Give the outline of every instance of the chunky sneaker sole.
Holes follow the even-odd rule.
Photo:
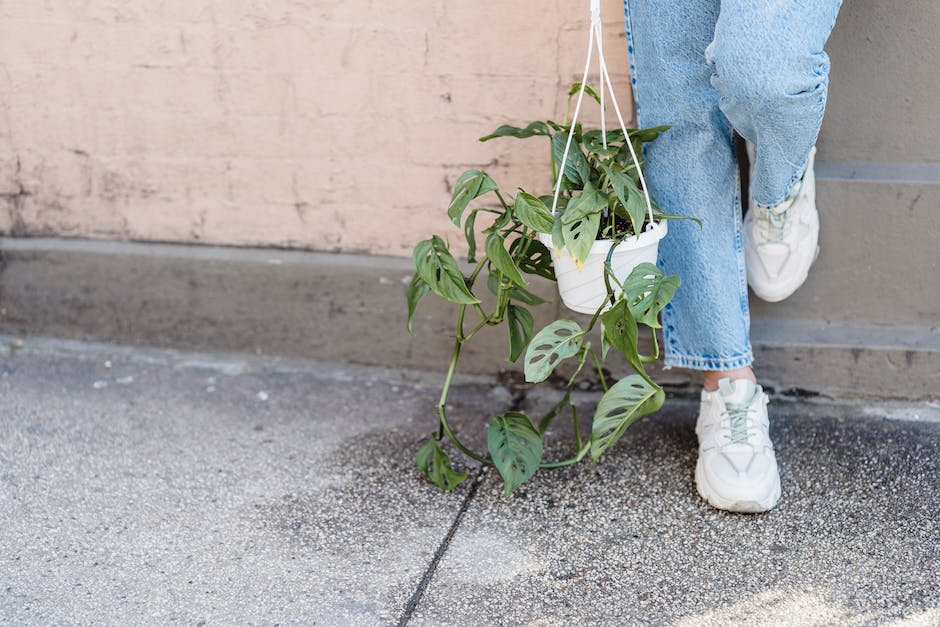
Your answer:
[[[722,496],[711,486],[705,476],[703,463],[701,459],[697,462],[695,475],[697,491],[701,498],[713,507],[722,510],[741,513],[763,513],[775,507],[781,496],[781,486],[779,475],[776,476],[765,494],[752,499],[735,499]]]
[[[744,241],[748,284],[758,297],[769,302],[778,302],[790,296],[806,281],[810,269],[818,257],[819,218],[815,200],[815,185],[814,162],[816,150],[814,146],[809,155],[805,172],[790,198],[780,205],[769,210],[755,207],[753,201],[744,220]],[[769,213],[777,214],[777,220],[770,220]]]

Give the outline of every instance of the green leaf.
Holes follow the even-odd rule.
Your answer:
[[[576,188],[582,188],[590,178],[591,169],[583,152],[580,147],[577,134],[572,140],[564,170],[565,176]],[[556,166],[560,168],[567,140],[567,133],[556,133],[552,138],[552,152]]]
[[[553,227],[555,220],[551,213],[550,209],[544,204],[542,200],[530,194],[526,193],[520,189],[515,198],[513,209],[514,216],[521,221],[525,226],[538,232],[546,233],[550,233]]]
[[[467,259],[468,263],[475,263],[476,244],[475,221],[480,209],[475,209],[469,213],[464,225],[464,233],[468,246],[468,250]]]
[[[579,269],[585,262],[596,240],[601,218],[600,212],[589,215],[572,223],[562,223],[562,235],[566,248],[575,261]]]
[[[526,348],[530,341],[533,333],[534,319],[531,313],[523,307],[511,304],[509,304],[507,310],[507,321],[509,329],[510,343],[510,352],[508,361],[515,362]]]
[[[514,286],[510,290],[510,299],[515,300],[528,305],[535,306],[549,302],[526,289],[521,287]]]
[[[416,464],[430,482],[447,491],[451,491],[468,477],[468,473],[454,471],[449,456],[440,446],[437,440],[431,439],[420,448],[416,455]]]
[[[582,191],[574,194],[568,203],[564,212],[561,216],[562,223],[570,223],[592,214],[600,214],[607,206],[607,196],[588,181]]]
[[[620,299],[607,311],[601,315],[602,327],[602,338],[605,344],[612,346],[624,354],[629,364],[639,373],[645,373],[638,351],[638,329],[637,324],[625,300]]]
[[[638,189],[633,179],[629,176],[613,168],[605,167],[605,171],[611,186],[620,204],[624,209],[635,234],[642,233],[642,227],[645,221],[647,212],[645,201],[642,191]]]
[[[608,158],[615,156],[619,152],[620,146],[617,142],[623,138],[623,133],[620,131],[613,132],[609,131],[607,137],[607,148],[604,147],[603,138],[603,133],[599,130],[588,131],[583,134],[582,143],[586,151],[590,154],[596,154]]]
[[[573,321],[562,319],[554,322],[543,328],[529,343],[524,360],[524,371],[526,381],[532,383],[544,381],[552,372],[558,363],[578,353],[581,348],[585,333],[581,328],[579,324]]]
[[[529,285],[522,276],[511,255],[506,251],[504,238],[498,233],[494,232],[489,234],[485,243],[485,251],[487,256],[496,268],[515,285],[522,286]]]
[[[510,244],[509,252],[522,272],[533,274],[551,280],[555,280],[555,276],[550,251],[542,242],[536,239],[524,238],[517,238]],[[524,253],[520,253],[524,242],[529,242]]]
[[[664,125],[660,126],[652,127],[644,129],[627,129],[631,138],[635,138],[644,143],[654,141],[661,133],[670,129],[671,125]]]
[[[489,424],[487,431],[488,448],[495,465],[504,481],[504,496],[507,496],[514,490],[535,474],[541,461],[543,450],[541,436],[526,415],[516,412],[509,412],[494,418]]]
[[[483,230],[483,234],[487,235],[507,228],[513,221],[513,216],[511,211],[502,210],[496,217],[491,225]]]
[[[591,455],[595,461],[621,437],[627,428],[641,417],[655,412],[662,407],[665,397],[664,391],[637,374],[633,374],[621,379],[606,392],[599,403],[594,416],[591,440]]]
[[[584,91],[590,96],[599,104],[601,103],[601,98],[597,91],[589,84],[584,84]],[[580,81],[572,84],[569,90],[568,94],[569,102],[571,97],[577,94],[580,90],[582,84]]]
[[[445,243],[440,237],[435,235],[429,240],[425,240],[416,245],[413,256],[417,271],[421,278],[435,294],[451,302],[458,304],[475,304],[480,302],[469,290],[456,261],[450,253]]]
[[[653,202],[654,218],[658,221],[662,219],[677,220],[690,220],[696,222],[700,229],[704,226],[699,218],[691,216],[686,216],[662,213],[663,212],[657,210],[658,208],[654,200]]]
[[[509,291],[510,300],[516,300],[524,304],[535,306],[549,302],[536,295],[522,287],[512,286]],[[499,278],[498,274],[490,272],[487,278],[487,287],[495,296],[498,292],[499,286]]]
[[[481,143],[496,138],[503,137],[526,138],[534,136],[547,136],[551,134],[551,130],[546,122],[536,121],[531,123],[524,128],[515,127],[508,125],[502,125],[490,134],[480,138]]]
[[[430,290],[426,282],[416,273],[409,284],[406,293],[408,308],[407,329],[409,333],[412,333],[412,325],[416,307],[421,298],[427,294]]]
[[[448,215],[456,226],[460,226],[462,214],[472,200],[498,188],[494,180],[482,171],[473,169],[464,172],[459,178],[454,188],[450,204],[448,208]]]
[[[642,323],[652,328],[661,328],[657,314],[669,303],[680,284],[680,279],[678,275],[666,275],[655,265],[647,261],[636,266],[624,282],[624,294],[630,310],[637,322]]]
[[[552,231],[552,245],[559,254],[565,247],[565,238],[563,230],[564,227],[560,219],[555,221]]]

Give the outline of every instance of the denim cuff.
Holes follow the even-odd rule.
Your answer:
[[[753,352],[749,350],[744,354],[736,357],[722,358],[707,358],[666,352],[664,358],[665,369],[673,367],[679,367],[700,370],[730,370],[750,366],[753,362]]]

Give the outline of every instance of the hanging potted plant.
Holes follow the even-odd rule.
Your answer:
[[[520,189],[513,208],[528,227],[538,229],[538,240],[549,249],[561,298],[568,308],[580,313],[591,314],[608,299],[608,283],[613,279],[615,296],[622,288],[622,282],[636,266],[642,263],[656,264],[659,241],[667,234],[667,219],[681,217],[664,214],[647,190],[641,168],[642,145],[655,139],[670,127],[664,126],[646,129],[583,130],[581,124],[558,123],[549,120],[534,122],[525,127],[502,126],[480,140],[486,141],[499,137],[525,138],[545,135],[551,144],[555,195],[536,197]],[[569,92],[569,110],[572,95],[587,92],[600,104],[601,97],[584,83],[575,83]]]
[[[473,461],[495,467],[502,477],[506,496],[542,468],[557,468],[580,462],[589,452],[596,462],[638,418],[658,411],[666,397],[661,387],[646,373],[644,364],[659,358],[657,335],[660,313],[681,283],[677,275],[666,276],[655,264],[659,240],[667,234],[666,220],[681,217],[663,214],[648,191],[642,171],[642,147],[668,128],[626,129],[604,62],[599,2],[592,0],[590,39],[583,78],[569,90],[564,123],[538,120],[525,127],[502,126],[481,139],[547,137],[551,144],[554,194],[540,197],[518,189],[514,198],[503,193],[495,181],[481,169],[464,172],[456,183],[447,212],[454,224],[462,229],[468,244],[469,275],[463,273],[444,239],[436,235],[417,244],[413,254],[416,270],[407,290],[409,333],[418,302],[430,292],[458,306],[454,346],[437,407],[438,428],[416,454],[416,463],[429,481],[450,491],[468,476],[454,468],[444,447],[445,439]],[[495,416],[487,425],[487,453],[474,451],[460,440],[446,418],[447,397],[463,346],[484,328],[505,324],[508,331],[508,360],[514,362],[523,356],[526,382],[543,383],[566,360],[576,361],[561,399],[537,420],[515,410]],[[528,290],[528,275],[557,281],[563,302],[574,311],[594,314],[585,328],[575,320],[559,319],[534,334],[534,317],[528,309],[546,302]],[[590,438],[582,438],[579,414],[571,394],[589,359],[604,393],[593,415]],[[573,423],[574,449],[570,458],[554,461],[543,460],[543,438],[551,422],[568,410]],[[634,373],[608,386],[602,366],[611,348],[623,355]],[[600,104],[601,129],[585,131],[577,121],[586,92]],[[599,93],[585,83],[596,43],[602,88]],[[609,93],[620,129],[605,129],[605,91]],[[639,353],[639,328],[648,327],[654,348],[651,356]],[[493,220],[482,232],[486,240],[478,257],[477,218],[487,215]],[[486,289],[493,294],[492,309],[484,307],[479,286],[484,272]],[[587,337],[600,323],[600,352]],[[482,197],[495,198],[497,205],[470,207]],[[578,95],[573,115],[567,120],[573,94]]]
[[[538,197],[519,188],[514,197],[507,196],[487,173],[477,169],[465,171],[457,180],[447,212],[452,222],[464,231],[471,270],[465,275],[444,238],[436,235],[417,244],[413,254],[416,270],[407,290],[409,333],[419,301],[430,292],[458,306],[453,351],[437,408],[438,429],[420,449],[415,460],[427,479],[444,489],[454,489],[468,474],[455,470],[444,446],[445,439],[477,463],[495,466],[502,477],[507,495],[542,468],[556,468],[580,462],[589,452],[595,461],[621,437],[630,424],[662,407],[665,392],[645,371],[644,364],[659,358],[657,335],[660,311],[670,301],[681,280],[675,275],[665,275],[655,264],[655,249],[667,220],[680,217],[662,213],[651,196],[641,192],[642,179],[638,164],[624,164],[624,151],[636,155],[644,142],[654,141],[665,128],[626,129],[604,133],[549,121],[536,121],[523,128],[502,126],[482,140],[498,137],[549,137],[555,158],[556,195]],[[523,357],[526,382],[542,383],[567,359],[577,362],[560,401],[537,420],[515,410],[494,417],[487,426],[488,452],[472,451],[452,429],[446,417],[447,397],[463,346],[485,327],[506,325],[509,362]],[[593,290],[601,289],[600,299],[592,296],[592,317],[585,328],[575,320],[559,319],[534,334],[534,317],[529,309],[546,302],[529,290],[528,275],[561,282],[558,269],[565,266],[565,255],[585,273],[596,246],[603,250],[598,262],[600,275],[592,278]],[[582,439],[578,410],[570,396],[589,361],[604,393],[592,420],[590,439]],[[553,419],[570,410],[574,431],[574,453],[568,458],[556,461],[542,460],[542,439]],[[634,373],[609,386],[602,365],[611,348],[624,356]],[[654,349],[650,356],[639,353],[640,327],[648,328]],[[577,142],[581,157],[575,157],[568,173],[563,141]],[[629,257],[619,270],[614,265],[618,248],[626,244],[625,249],[642,257]],[[486,308],[479,294],[485,276],[485,288],[494,296],[491,310]],[[477,242],[477,224],[486,215],[493,220],[482,232],[484,244]],[[593,346],[587,335],[600,325],[600,351]],[[574,310],[585,311],[587,300],[568,303]],[[589,87],[575,84],[568,97],[581,90],[596,94]],[[654,243],[648,246],[642,238],[651,232]],[[496,204],[474,206],[491,197]],[[555,213],[550,207],[557,198]]]

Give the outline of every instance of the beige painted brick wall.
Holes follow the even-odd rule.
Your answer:
[[[83,0],[0,0],[0,232],[7,234],[252,245],[407,255],[415,242],[433,232],[448,232],[445,214],[449,188],[463,169],[483,166],[505,186],[546,190],[547,147],[540,141],[477,143],[477,138],[500,124],[562,115],[564,88],[580,76],[587,39],[587,1],[474,2],[467,0],[376,2],[369,0]],[[621,102],[631,108],[620,1],[604,0],[607,49]]]

